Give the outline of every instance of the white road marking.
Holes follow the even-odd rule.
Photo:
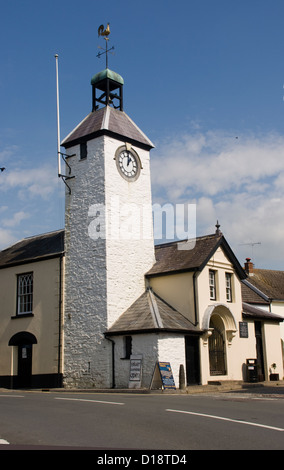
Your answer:
[[[0,397],[11,397],[16,398],[14,397],[19,398],[24,398],[24,396],[20,395],[14,395],[2,394],[4,395],[0,395]]]
[[[77,401],[88,402],[99,403],[106,404],[119,405],[123,405],[126,403],[112,402],[97,400],[83,399],[75,398],[57,397],[55,397],[55,399],[60,400]]]
[[[9,442],[3,439],[0,439],[0,446],[2,444],[4,445],[7,444],[5,445],[10,444]]]
[[[199,416],[210,418],[227,421],[243,424],[259,427],[265,428],[282,432],[284,431],[284,429],[272,426],[245,421],[228,418],[212,415],[187,411],[176,410],[170,409],[166,409],[166,411],[178,413],[182,413],[187,414]]]

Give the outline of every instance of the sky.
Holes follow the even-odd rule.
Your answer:
[[[114,46],[114,53],[109,55],[109,67],[124,77],[124,109],[155,145],[151,153],[152,203],[196,204],[196,236],[214,233],[216,221],[241,264],[250,256],[258,268],[284,269],[284,27],[284,0],[145,0],[138,2],[123,0],[98,1],[94,0],[24,0],[2,1],[0,37],[1,52],[0,99],[0,167],[6,168],[0,175],[0,250],[22,238],[64,228],[64,184],[57,174],[57,139],[55,53],[59,56],[60,127],[62,140],[91,110],[91,76],[105,68],[105,59],[96,57],[103,40],[97,35],[98,25],[110,23],[110,46]]]

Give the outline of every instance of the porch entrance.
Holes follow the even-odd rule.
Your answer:
[[[20,388],[26,388],[31,386],[32,368],[32,344],[19,344],[18,347],[18,377],[17,382],[18,382],[17,386]]]
[[[216,315],[213,315],[210,320],[210,324],[209,326],[213,329],[212,334],[209,338],[209,355],[210,375],[226,375],[225,347],[223,322],[222,322],[221,318]]]
[[[11,338],[9,342],[9,346],[13,346],[17,347],[17,375],[13,377],[13,384],[12,388],[27,388],[32,386],[32,352],[33,344],[37,344],[37,341],[34,335],[28,332],[23,331],[16,334]]]

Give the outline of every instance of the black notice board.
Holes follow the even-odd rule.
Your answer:
[[[246,322],[239,322],[239,337],[242,338],[248,338],[248,323]]]

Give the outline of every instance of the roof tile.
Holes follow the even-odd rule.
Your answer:
[[[271,270],[261,269],[254,269],[253,274],[247,278],[247,283],[250,283],[258,289],[269,298],[275,300],[284,300],[284,271]]]
[[[0,252],[0,269],[16,265],[37,261],[48,258],[58,256],[64,252],[64,230],[60,230],[24,239],[7,248]]]
[[[201,333],[202,331],[191,323],[189,320],[158,296],[151,291],[151,293],[147,290],[129,307],[109,329],[106,333],[110,335],[115,334],[122,334],[134,332],[140,332],[152,330],[169,331],[176,331]],[[159,318],[158,324],[152,306],[151,294],[153,296]]]
[[[67,148],[73,145],[80,140],[92,137],[99,133],[108,132],[115,134],[144,145],[150,148],[154,146],[150,140],[145,135],[128,116],[124,111],[117,110],[109,106],[107,106],[90,113],[62,142],[62,145]]]

